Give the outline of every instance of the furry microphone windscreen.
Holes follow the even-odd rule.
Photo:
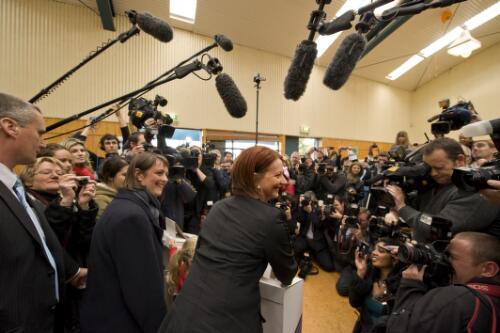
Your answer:
[[[297,47],[291,64],[289,68],[287,76],[284,82],[284,92],[285,98],[296,101],[303,95],[317,55],[317,47],[315,41],[303,40]]]
[[[231,116],[235,118],[241,118],[246,115],[247,108],[247,104],[240,91],[232,79],[228,74],[222,73],[217,76],[215,80],[217,90],[226,108]]]
[[[221,47],[224,51],[228,52],[233,50],[233,44],[231,40],[225,36],[221,34],[218,34],[214,36],[214,37],[215,42],[217,43],[219,47]]]
[[[141,30],[154,37],[162,42],[168,42],[172,40],[173,36],[173,32],[171,28],[168,23],[148,13],[137,12],[136,19],[137,24]]]
[[[356,33],[352,33],[343,40],[330,64],[326,70],[323,82],[326,86],[334,90],[338,90],[345,84],[365,49],[366,45],[366,39],[362,34]]]

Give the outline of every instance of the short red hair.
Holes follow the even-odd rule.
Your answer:
[[[244,150],[237,158],[232,169],[232,194],[250,197],[254,197],[258,195],[258,192],[254,180],[255,173],[265,173],[271,164],[277,159],[281,159],[279,153],[269,148],[261,146],[256,146]]]

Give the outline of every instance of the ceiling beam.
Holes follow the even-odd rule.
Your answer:
[[[115,14],[114,9],[112,2],[112,0],[96,0],[98,7],[99,13],[101,18],[103,29],[112,31],[116,31],[113,18],[114,18]]]

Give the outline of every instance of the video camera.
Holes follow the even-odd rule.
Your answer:
[[[472,119],[475,113],[473,104],[469,101],[460,101],[451,107],[449,98],[438,102],[442,110],[440,114],[434,116],[428,119],[428,122],[435,122],[431,124],[431,132],[436,136],[442,136],[449,133],[452,130],[457,130],[469,123]]]
[[[145,127],[145,120],[152,118],[158,123],[158,133],[164,137],[171,138],[175,132],[175,128],[172,126],[173,120],[168,114],[164,115],[158,110],[158,106],[166,106],[168,102],[165,98],[157,94],[154,100],[148,100],[143,97],[131,100],[129,104],[129,116],[134,126],[135,126],[139,129]]]

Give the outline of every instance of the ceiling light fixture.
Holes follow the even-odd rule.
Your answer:
[[[395,70],[385,77],[388,79],[395,80],[425,59],[431,56],[440,50],[449,45],[448,52],[450,54],[464,57],[468,57],[472,51],[481,47],[481,43],[472,37],[469,32],[494,18],[500,14],[500,2],[497,2],[465,22],[462,26],[457,27],[452,30],[420,51],[417,55],[415,55]]]
[[[489,21],[499,15],[500,15],[500,2],[497,2],[497,3],[491,6],[473,17],[464,23],[464,28],[470,31],[471,31],[476,28]]]
[[[423,57],[419,55],[414,55],[410,58],[404,63],[392,72],[385,77],[390,80],[395,80],[415,66],[424,60],[424,57]]]
[[[481,42],[471,36],[470,31],[464,30],[460,36],[449,46],[447,52],[451,55],[456,56],[460,56],[466,58],[470,56],[473,51],[481,47]]]
[[[195,23],[197,0],[170,0],[170,18],[191,24]]]
[[[454,41],[455,40],[460,37],[460,36],[464,30],[460,27],[456,27],[437,40],[432,43],[418,53],[427,58],[431,56]]]

